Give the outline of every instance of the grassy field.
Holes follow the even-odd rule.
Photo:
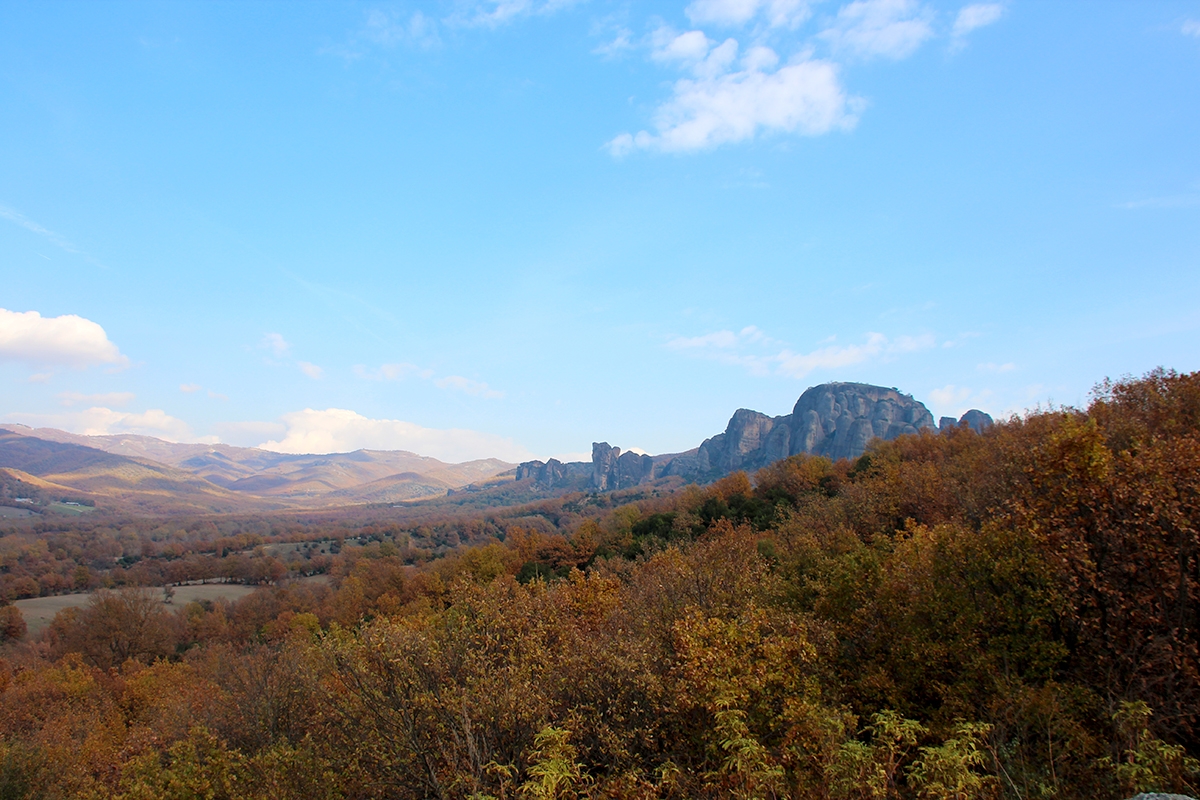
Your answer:
[[[27,624],[29,636],[34,636],[48,625],[58,611],[72,607],[83,607],[88,603],[92,595],[88,593],[73,594],[18,600],[13,603],[21,612]],[[174,587],[173,606],[183,606],[190,602],[204,600],[214,600],[221,598],[235,600],[254,592],[256,587],[234,584],[210,583],[212,584],[191,584]],[[162,588],[152,588],[158,597],[162,597]]]
[[[80,505],[78,504],[56,502],[48,504],[47,509],[50,511],[62,514],[77,516],[81,516],[94,511],[94,507]]]
[[[5,506],[0,506],[0,519],[5,518],[27,518],[33,515],[33,512],[28,509],[17,508]]]

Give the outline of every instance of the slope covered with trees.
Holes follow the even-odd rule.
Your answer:
[[[416,552],[416,530],[391,529],[330,557],[328,581],[280,581],[236,603],[191,604],[172,610],[136,590],[101,591],[85,609],[64,611],[37,641],[21,639],[20,619],[0,619],[9,643],[0,675],[0,793],[11,797],[650,798],[1118,798],[1143,790],[1196,792],[1200,778],[1200,375],[1158,371],[1141,379],[1102,384],[1087,410],[1053,409],[1000,423],[981,435],[965,428],[877,442],[855,463],[800,455],[702,487],[625,501],[566,497],[528,517],[555,521],[535,527],[481,512],[475,533],[453,548]]]

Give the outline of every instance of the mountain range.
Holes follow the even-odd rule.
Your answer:
[[[515,466],[494,458],[451,464],[405,451],[361,451],[323,455],[294,455],[221,444],[180,444],[140,435],[85,436],[52,429],[0,424],[0,468],[12,479],[35,485],[43,482],[103,504],[150,513],[181,511],[214,512],[251,511],[371,503],[392,503],[443,495],[453,489],[485,482]]]

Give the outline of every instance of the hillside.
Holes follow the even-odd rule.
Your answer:
[[[0,427],[0,466],[10,466],[130,510],[152,513],[182,510],[220,512],[401,501],[444,495],[447,491],[490,479],[514,467],[497,459],[483,459],[454,464],[404,451],[361,451],[322,455],[296,455],[218,444],[179,444],[139,435],[86,436],[52,429],[7,424]]]

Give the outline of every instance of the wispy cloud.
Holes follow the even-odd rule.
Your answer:
[[[593,36],[603,37],[605,41],[593,48],[592,53],[609,58],[617,57],[635,49],[632,30],[623,25],[593,25]]]
[[[77,247],[64,237],[30,219],[21,213],[9,207],[0,205],[0,218],[5,219],[42,237],[55,246],[68,253],[80,256],[98,266],[102,266],[86,252]],[[43,255],[42,258],[49,258]]]
[[[201,390],[203,387],[197,384],[185,383],[179,386],[179,390],[184,393],[190,394]]]
[[[323,376],[323,369],[319,366],[309,362],[303,361],[298,361],[297,365],[301,372],[311,379],[316,380],[320,380]]]
[[[99,324],[76,315],[64,315],[56,317],[42,317],[37,311],[19,312],[0,309],[0,361],[15,361],[37,366],[65,366],[81,368],[93,365],[109,364],[124,368],[129,361],[109,339],[105,331]]]
[[[490,399],[504,398],[505,393],[491,388],[487,383],[456,375],[435,377],[435,371],[408,363],[390,363],[381,365],[378,369],[370,369],[362,365],[356,365],[353,369],[354,373],[361,378],[376,381],[392,380],[396,381],[414,378],[431,382],[438,388]]]
[[[434,380],[434,385],[439,388],[459,391],[469,395],[495,399],[504,398],[504,392],[491,389],[487,383],[474,381],[461,376],[449,376]]]
[[[1148,197],[1116,204],[1117,208],[1128,210],[1153,209],[1168,209],[1191,208],[1200,206],[1200,193],[1168,195],[1155,197]]]
[[[757,326],[748,326],[738,331],[722,330],[694,337],[675,337],[668,341],[668,347],[679,350],[716,348],[722,350],[727,350],[741,346],[772,341]]]
[[[446,18],[446,24],[496,27],[511,22],[520,17],[551,14],[578,4],[582,0],[461,0],[456,11]]]
[[[812,372],[842,368],[876,359],[885,359],[934,347],[937,342],[932,335],[888,337],[879,333],[868,333],[863,343],[840,345],[834,341],[808,352],[798,352],[786,347],[775,350],[779,343],[752,326],[739,332],[720,331],[696,337],[676,337],[668,341],[667,346],[672,349],[731,365],[741,366],[753,375],[764,376],[775,375],[794,378],[804,378]],[[765,347],[775,352],[746,352],[752,346],[760,350]]]
[[[841,7],[833,24],[819,34],[836,52],[862,58],[880,57],[902,59],[912,55],[923,43],[934,35],[932,24],[933,12],[915,0],[858,0]]]
[[[279,333],[272,332],[265,334],[259,346],[270,351],[276,358],[280,358],[287,354],[291,347],[290,343]]]
[[[1181,32],[1185,35],[1195,37],[1200,37],[1200,20],[1188,19],[1183,22],[1181,28]]]
[[[998,21],[1005,12],[1005,5],[998,3],[981,3],[966,6],[961,9],[957,15],[951,31],[951,36],[956,39],[960,39],[975,30],[992,24]]]
[[[795,28],[811,16],[811,4],[806,0],[694,0],[685,8],[685,14],[695,24],[712,24],[726,26],[742,26],[760,20],[770,27]]]

